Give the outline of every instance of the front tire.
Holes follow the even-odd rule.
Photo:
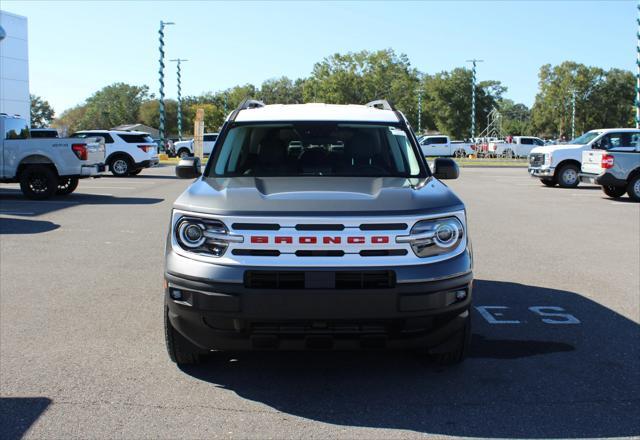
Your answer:
[[[164,320],[165,340],[167,351],[171,360],[178,365],[194,365],[200,363],[204,351],[201,350],[189,341],[174,328],[169,319],[168,314],[168,307],[165,306]]]
[[[619,198],[623,196],[627,191],[626,187],[603,186],[602,186],[602,189],[605,194],[609,197],[614,198]]]
[[[23,194],[28,198],[34,200],[44,200],[53,196],[58,188],[58,177],[51,167],[44,165],[29,165],[20,173],[20,187]]]
[[[177,156],[181,159],[183,159],[191,155],[190,151],[188,149],[184,148],[183,148],[178,151]]]
[[[75,177],[70,177],[66,178],[62,178],[58,181],[58,185],[57,189],[56,194],[61,195],[67,195],[72,193],[78,188],[79,179]]]
[[[462,158],[466,157],[466,153],[465,150],[461,149],[459,149],[454,152],[454,157],[458,158]]]
[[[557,178],[559,186],[563,188],[575,188],[579,185],[579,180],[578,173],[579,171],[577,166],[572,164],[565,165],[558,171]]]
[[[627,192],[630,199],[636,202],[640,202],[640,173],[630,179],[627,188]]]
[[[110,170],[113,175],[117,177],[126,177],[130,172],[132,168],[131,162],[128,158],[120,156],[115,158],[111,161]]]
[[[555,179],[540,179],[541,183],[546,186],[549,187],[554,187],[557,183]]]

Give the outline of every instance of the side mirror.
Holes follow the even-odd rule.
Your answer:
[[[434,177],[441,180],[452,179],[457,179],[459,176],[459,168],[457,164],[453,159],[449,158],[436,158],[434,162],[433,173]]]
[[[201,169],[200,160],[198,157],[188,156],[188,157],[181,159],[176,167],[175,171],[178,178],[187,179],[193,179],[199,177],[201,174]]]

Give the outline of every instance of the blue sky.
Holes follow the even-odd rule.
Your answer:
[[[465,65],[465,60],[475,57],[485,60],[478,68],[478,79],[500,79],[508,88],[507,97],[531,106],[536,95],[538,70],[541,65],[571,60],[605,68],[635,69],[636,46],[636,3],[632,1],[574,2],[546,1],[461,2],[177,2],[169,1],[47,2],[2,0],[1,9],[29,17],[30,91],[50,101],[58,113],[82,101],[103,86],[116,82],[147,85],[157,94],[158,47],[157,34],[159,20],[175,21],[177,25],[166,28],[166,58],[189,58],[183,66],[183,95],[219,90],[238,84],[251,83],[259,85],[266,79],[284,75],[294,78],[308,76],[315,62],[332,53],[390,48],[408,55],[413,65],[423,72],[433,73]],[[170,98],[176,95],[175,65],[167,62],[165,94]]]

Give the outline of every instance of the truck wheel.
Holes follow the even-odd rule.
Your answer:
[[[29,165],[20,173],[20,187],[22,192],[27,198],[35,200],[42,200],[47,199],[53,196],[58,188],[58,177],[51,167],[44,165]]]
[[[177,156],[181,159],[191,155],[190,151],[186,148],[183,148],[178,151]]]
[[[466,157],[466,153],[465,150],[461,149],[459,149],[454,152],[454,156],[457,158],[462,158]]]
[[[546,186],[549,187],[554,187],[557,183],[555,179],[540,179],[541,183]]]
[[[68,177],[59,179],[56,194],[61,195],[67,195],[73,193],[76,189],[78,185],[79,179],[75,177]]]
[[[125,157],[120,156],[113,159],[110,165],[110,170],[113,175],[117,177],[124,177],[128,175],[132,167],[130,161]]]
[[[440,365],[447,366],[458,364],[462,362],[466,357],[471,338],[471,311],[469,308],[468,316],[464,328],[450,338],[455,340],[455,345],[452,350],[444,353],[434,353],[430,355],[431,359],[436,363]]]
[[[631,178],[627,187],[627,192],[631,200],[636,202],[640,202],[640,175],[637,175]]]
[[[566,164],[558,171],[557,178],[560,187],[565,188],[573,188],[577,187],[579,183],[579,179],[578,174],[579,171],[577,166],[572,164]]]
[[[512,149],[506,149],[503,154],[504,158],[511,159],[512,159],[515,157]]]
[[[194,365],[200,362],[203,351],[190,342],[174,329],[168,317],[168,307],[165,306],[164,320],[165,338],[166,347],[170,358],[173,362],[179,365]]]
[[[602,189],[604,193],[608,196],[612,198],[618,198],[625,194],[627,191],[626,187],[603,186],[602,186]]]

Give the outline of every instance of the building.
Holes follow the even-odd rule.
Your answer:
[[[0,113],[16,114],[30,121],[29,71],[28,66],[28,31],[27,18],[0,10]]]
[[[152,127],[147,126],[143,124],[126,124],[111,128],[114,130],[133,131],[138,131],[148,133],[152,138],[157,139],[159,138],[159,130]]]

